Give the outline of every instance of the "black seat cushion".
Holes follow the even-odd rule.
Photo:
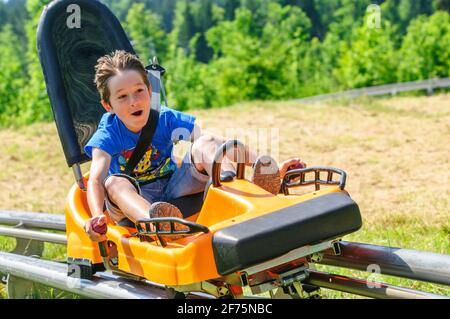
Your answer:
[[[203,197],[204,193],[200,191],[200,193],[193,194],[177,198],[176,199],[168,200],[168,202],[179,208],[183,215],[183,218],[187,218],[195,214],[200,211],[203,204]]]
[[[358,205],[346,193],[332,193],[307,201],[222,229],[213,235],[213,250],[218,271],[222,276],[280,256],[294,249],[307,245],[339,237],[357,230],[362,226],[362,222]]]

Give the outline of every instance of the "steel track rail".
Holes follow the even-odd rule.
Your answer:
[[[68,268],[66,264],[54,262],[8,253],[0,252],[0,272],[9,274],[13,276],[28,280],[80,295],[89,298],[99,298],[103,299],[110,298],[125,299],[140,298],[149,299],[162,298],[162,289],[146,289],[141,285],[137,283],[124,282],[122,278],[104,278],[97,276],[91,280],[87,280],[72,278],[67,276]]]
[[[377,266],[380,274],[389,275],[415,280],[439,284],[450,285],[450,255],[438,254],[429,252],[403,249],[342,241],[340,243],[341,251],[339,255],[335,255],[331,250],[325,251],[322,259],[316,263],[337,267],[354,269],[364,271],[369,271],[369,267]],[[382,284],[384,288],[376,289],[368,288],[371,284],[361,280],[340,276],[311,271],[308,283],[322,287],[377,298],[426,298],[439,298],[443,296]],[[26,225],[30,227],[41,227],[45,229],[62,229],[65,221],[64,216],[40,213],[33,213],[0,211],[0,224],[19,225]],[[64,244],[68,243],[64,235],[6,227],[0,227],[0,235]],[[65,267],[65,269],[59,268],[58,272],[64,276],[59,280],[76,280],[71,278],[67,279],[67,266],[57,263],[51,267]],[[0,263],[5,262],[1,259],[5,256],[11,259],[11,254],[0,253]],[[17,277],[25,278],[26,274]],[[35,275],[39,278],[39,271]]]
[[[89,298],[100,299],[166,299],[170,297],[163,286],[145,281],[134,281],[107,273],[97,273],[92,280],[77,279],[67,276],[68,268],[66,264],[13,254],[0,252],[0,272],[6,273],[19,278],[42,284]],[[325,288],[373,298],[388,299],[449,299],[449,297],[394,286],[381,283],[372,283],[362,280],[310,270],[305,283]],[[209,298],[213,297],[202,294],[188,294],[187,299]]]
[[[97,273],[92,280],[78,279],[67,276],[68,270],[67,264],[45,260],[8,253],[0,252],[0,272],[9,274],[16,277],[42,284],[79,295],[87,298],[100,299],[166,299],[171,297],[163,286],[149,283],[148,281],[136,281],[117,276],[107,273]],[[186,297],[190,299],[207,298],[212,298],[202,294],[190,294]]]
[[[37,241],[46,242],[64,245],[67,245],[67,239],[65,234],[58,234],[39,231],[24,229],[9,227],[0,227],[0,236],[7,236],[17,238],[33,240]]]
[[[370,266],[379,267],[381,274],[445,285],[450,285],[450,255],[439,254],[435,253],[397,248],[350,242],[340,241],[341,254],[336,256],[332,251],[326,251],[323,258],[319,263],[321,264],[364,271],[368,271]],[[60,229],[65,228],[65,219],[63,215],[57,215],[41,213],[32,213],[0,211],[0,224],[4,224],[15,225],[20,224],[37,227],[40,226],[46,229]],[[38,240],[64,244],[67,242],[65,236],[60,234],[40,233],[27,230],[0,227],[0,235],[10,236],[18,238]]]
[[[389,247],[343,241],[340,242],[341,254],[336,256],[331,250],[326,251],[320,264],[365,271],[376,268],[381,274],[438,284],[450,285],[450,255],[421,251]]]
[[[62,214],[53,214],[32,212],[12,211],[0,210],[0,224],[7,225],[12,225],[14,226],[18,225],[31,228],[35,228],[52,230],[66,231],[65,216]]]
[[[380,299],[450,299],[450,297],[443,296],[416,290],[409,289],[381,283],[375,283],[349,277],[315,271],[309,271],[309,276],[305,281],[305,283],[316,286],[363,296]]]

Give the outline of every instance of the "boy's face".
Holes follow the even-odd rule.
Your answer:
[[[150,106],[151,92],[144,82],[141,75],[137,71],[131,70],[121,71],[121,72],[110,78],[108,84],[110,92],[110,105],[103,100],[101,102],[106,111],[116,114],[119,118],[130,131],[137,133],[144,127],[148,119],[150,111]]]

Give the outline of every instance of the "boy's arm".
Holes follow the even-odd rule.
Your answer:
[[[105,195],[105,190],[103,185],[103,181],[107,176],[111,160],[111,156],[109,154],[98,148],[92,148],[92,162],[91,164],[87,190],[87,197],[90,210],[93,218],[103,214],[103,210]]]
[[[93,224],[96,219],[99,225],[103,225],[106,221],[106,217],[103,212],[105,193],[103,182],[107,175],[111,160],[111,156],[107,153],[98,148],[92,148],[92,159],[87,190],[87,197],[88,203],[92,217],[86,222],[84,227],[86,232],[92,241],[102,241],[106,240],[106,236],[93,231]]]

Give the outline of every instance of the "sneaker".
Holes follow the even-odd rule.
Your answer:
[[[267,191],[275,195],[279,194],[281,183],[280,176],[280,172],[277,164],[275,160],[269,156],[265,155],[259,157],[256,161],[253,167],[254,171],[251,181],[255,184]]]
[[[154,202],[151,206],[149,212],[150,218],[159,218],[170,217],[183,218],[181,211],[175,206],[169,203],[165,202]],[[164,222],[159,224],[159,231],[170,231],[170,222]],[[190,227],[183,225],[179,223],[174,223],[174,230],[188,230]],[[169,238],[175,240],[185,237],[185,235],[174,235],[165,238]],[[161,242],[162,246],[166,243]]]

